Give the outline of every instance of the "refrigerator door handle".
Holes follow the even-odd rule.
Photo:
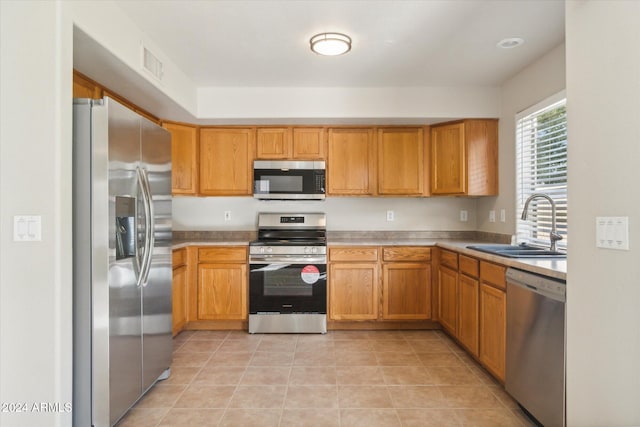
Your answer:
[[[150,184],[147,172],[145,169],[141,169],[141,174],[143,178],[144,186],[144,191],[146,192],[147,214],[147,237],[146,241],[148,245],[148,249],[146,252],[146,257],[147,259],[145,268],[143,272],[142,286],[147,286],[152,263],[153,249],[155,245],[155,222],[152,195]]]

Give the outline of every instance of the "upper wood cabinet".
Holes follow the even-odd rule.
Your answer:
[[[199,194],[213,196],[241,196],[251,195],[253,179],[252,172],[252,164],[255,154],[255,138],[256,132],[254,128],[200,128]]]
[[[424,132],[422,128],[381,128],[377,130],[378,188],[378,195],[398,195],[421,196],[426,194],[425,175],[426,154]]]
[[[440,125],[431,126],[431,193],[435,195],[452,195],[489,196],[498,194],[498,121],[494,119],[485,119],[481,120],[468,120]]]
[[[83,98],[100,99],[106,96],[116,100],[120,103],[151,121],[159,125],[161,124],[160,119],[147,111],[137,106],[127,99],[113,92],[79,72],[73,69],[73,98]]]
[[[164,122],[162,126],[171,133],[172,139],[172,194],[177,195],[196,195],[198,191],[198,130],[196,126],[187,125],[168,122]]]
[[[358,195],[363,196],[376,194],[376,153],[373,129],[369,128],[356,129],[352,128],[329,128],[328,133],[327,189],[328,195]]]
[[[82,74],[74,70],[73,73],[73,98],[83,98],[98,99],[102,98],[102,87],[92,80],[88,78]]]
[[[257,128],[257,159],[284,159],[291,158],[292,146],[292,128]]]
[[[257,128],[257,159],[284,159],[307,160],[317,160],[325,158],[325,132],[324,128],[318,127],[268,127],[264,128]]]
[[[319,159],[321,160],[326,158],[326,133],[324,128],[320,127],[293,127],[293,140],[292,159],[307,159],[312,160]]]

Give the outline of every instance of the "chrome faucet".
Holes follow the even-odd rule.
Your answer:
[[[528,207],[530,202],[534,199],[539,198],[543,198],[549,201],[551,205],[552,211],[552,222],[550,236],[550,251],[556,251],[556,243],[558,240],[562,240],[563,237],[556,231],[556,206],[554,200],[549,196],[545,194],[539,193],[535,193],[530,196],[525,202],[523,210],[521,217],[522,220],[526,220],[528,215]]]

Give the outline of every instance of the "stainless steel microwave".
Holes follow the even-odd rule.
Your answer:
[[[325,161],[279,161],[255,160],[253,172],[254,176],[254,197],[258,199],[273,200],[325,200]]]

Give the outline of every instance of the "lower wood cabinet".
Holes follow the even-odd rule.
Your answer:
[[[438,272],[439,320],[443,328],[490,372],[502,382],[505,378],[506,332],[506,283],[505,279],[506,267],[498,264],[480,260],[450,251],[440,249]]]
[[[473,356],[478,357],[479,331],[479,280],[461,273],[459,276],[458,287],[458,301],[459,309],[457,327],[457,337],[459,341]]]
[[[247,247],[213,247],[211,248],[200,248],[198,252],[197,297],[197,320],[247,320],[247,296],[248,280]]]
[[[439,251],[438,280],[438,317],[443,328],[455,336],[457,329],[458,305],[458,255],[454,252],[441,249]]]
[[[382,298],[383,304],[382,319],[395,320],[426,320],[431,318],[431,249],[423,247],[384,247],[383,251],[382,280]]]
[[[505,277],[506,267],[482,261],[480,266],[481,270],[480,298],[479,303],[479,360],[491,373],[504,382],[505,376],[506,354],[506,288]]]
[[[479,260],[460,254],[459,259],[458,294],[458,314],[456,335],[461,345],[469,351],[474,357],[478,357],[479,345]]]
[[[431,319],[431,285],[431,274],[430,265],[411,263],[397,263],[393,264],[383,265],[383,310],[382,319],[404,320]]]
[[[182,331],[187,321],[186,302],[187,304],[187,276],[186,253],[185,249],[173,250],[173,263],[172,300],[172,334],[175,335]]]
[[[330,264],[329,271],[329,320],[374,320],[378,318],[379,299],[378,272],[378,263],[336,262]]]
[[[354,321],[365,320],[425,320],[431,318],[431,279],[430,248],[422,247],[329,247],[329,319]],[[383,259],[379,260],[381,251]]]

